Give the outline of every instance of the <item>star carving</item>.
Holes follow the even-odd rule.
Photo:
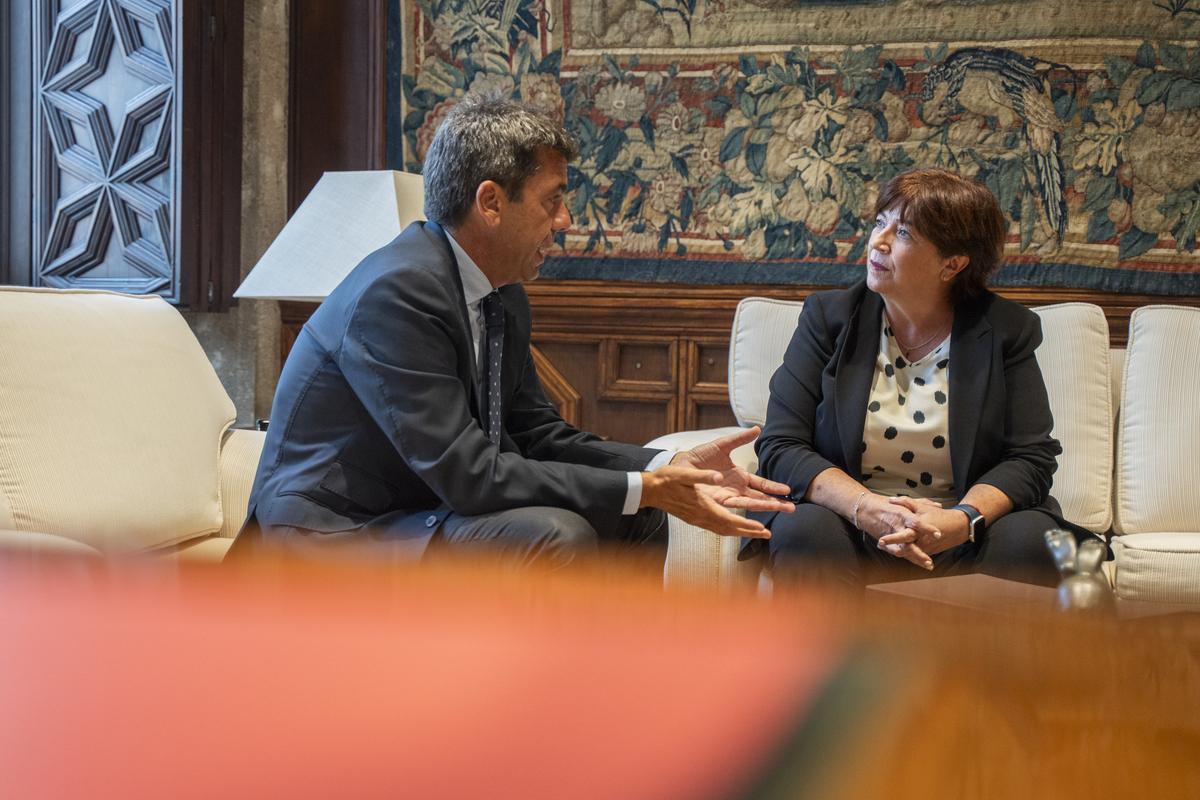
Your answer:
[[[53,209],[48,222],[40,273],[45,284],[53,286],[105,286],[115,280],[97,268],[109,264],[114,232],[122,264],[131,270],[120,278],[121,285],[151,292],[170,285],[174,264],[172,178],[175,63],[170,0],[86,0],[63,11],[53,22],[50,40],[41,68],[39,96],[45,131],[51,147],[45,166]]]

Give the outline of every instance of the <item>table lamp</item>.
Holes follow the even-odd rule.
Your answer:
[[[325,173],[234,293],[235,298],[321,302],[365,256],[391,241],[412,221],[423,218],[423,181],[421,176],[389,170]]]

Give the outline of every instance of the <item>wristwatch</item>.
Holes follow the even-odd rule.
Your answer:
[[[985,519],[979,511],[974,506],[964,503],[952,506],[950,510],[957,510],[962,512],[967,516],[968,522],[968,541],[972,543],[976,542],[978,536],[981,536],[986,525]]]

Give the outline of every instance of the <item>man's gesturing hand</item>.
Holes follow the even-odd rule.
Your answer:
[[[770,534],[762,524],[734,513],[721,505],[714,496],[717,490],[723,489],[724,474],[719,471],[694,469],[680,466],[665,466],[653,472],[642,472],[642,505],[658,508],[689,523],[721,535],[769,538]]]
[[[723,507],[755,511],[794,512],[794,504],[787,500],[777,499],[774,495],[786,497],[792,491],[788,485],[772,481],[750,473],[734,465],[730,454],[736,448],[755,441],[761,429],[755,426],[746,430],[710,441],[687,451],[680,452],[672,460],[672,465],[704,470],[715,470],[721,473],[722,479],[717,486],[708,487],[701,490]]]

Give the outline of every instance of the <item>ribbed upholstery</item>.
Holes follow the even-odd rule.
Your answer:
[[[1200,532],[1200,429],[1200,309],[1166,306],[1145,306],[1132,312],[1122,391],[1122,406],[1117,433],[1115,530],[1120,533]]]
[[[265,439],[265,432],[235,429],[226,432],[220,454],[219,467],[223,525],[218,535],[227,538],[236,537],[246,517],[250,493]]]
[[[22,555],[85,556],[99,556],[100,552],[87,545],[71,539],[46,533],[21,531],[8,529],[0,529],[0,551],[7,555],[18,554]]]
[[[1122,407],[1118,421],[1115,478],[1115,532],[1112,544],[1115,558],[1114,589],[1121,598],[1169,602],[1200,603],[1200,494],[1195,490],[1200,477],[1200,417],[1196,410],[1200,395],[1200,310],[1173,306],[1145,306],[1132,313],[1122,381]]]
[[[1117,595],[1124,599],[1179,603],[1200,603],[1200,533],[1142,533],[1114,537],[1112,545],[1115,557],[1114,588]]]
[[[739,302],[734,317],[730,346],[729,369],[729,387],[731,407],[738,422],[744,427],[764,424],[769,395],[769,381],[775,371],[782,363],[785,352],[794,332],[803,305],[802,301],[785,301],[751,296]]]
[[[669,518],[669,542],[665,573],[665,581],[668,586],[699,585],[728,587],[737,583],[742,579],[755,580],[745,563],[736,561],[741,539],[734,537],[723,537],[684,522],[673,516]],[[739,426],[715,429],[674,433],[653,440],[646,447],[677,450],[686,450],[713,439],[740,431]],[[734,463],[752,472],[758,467],[752,445],[745,445],[732,452]]]
[[[103,552],[141,551],[204,536],[222,529],[217,466],[221,435],[234,419],[234,408],[201,348],[179,313],[160,298],[127,296],[98,291],[0,288],[0,491],[10,526],[20,531],[50,533],[79,541]]]
[[[764,423],[771,376],[779,366],[796,327],[803,303],[750,296],[739,302],[732,325],[728,377],[731,407],[742,428],[736,427],[674,433],[655,440],[647,446],[667,449],[684,450],[718,437]],[[755,581],[759,565],[737,561],[740,539],[720,536],[672,517],[669,521],[670,538],[665,578],[668,585],[695,584],[728,587],[744,580]],[[746,445],[733,452],[734,462],[752,472],[758,468],[752,445]]]
[[[1112,522],[1113,407],[1110,378],[1110,359],[1108,325],[1103,312],[1098,306],[1084,303],[1066,303],[1033,309],[1041,317],[1044,339],[1037,352],[1037,358],[1045,379],[1054,420],[1053,435],[1062,443],[1063,449],[1051,492],[1060,501],[1066,518],[1097,533],[1106,533]]]
[[[1126,352],[1125,348],[1111,348],[1110,353],[1110,385],[1112,401],[1113,421],[1114,431],[1121,404],[1122,378],[1125,364]],[[1116,439],[1115,432],[1113,436],[1114,448]]]

